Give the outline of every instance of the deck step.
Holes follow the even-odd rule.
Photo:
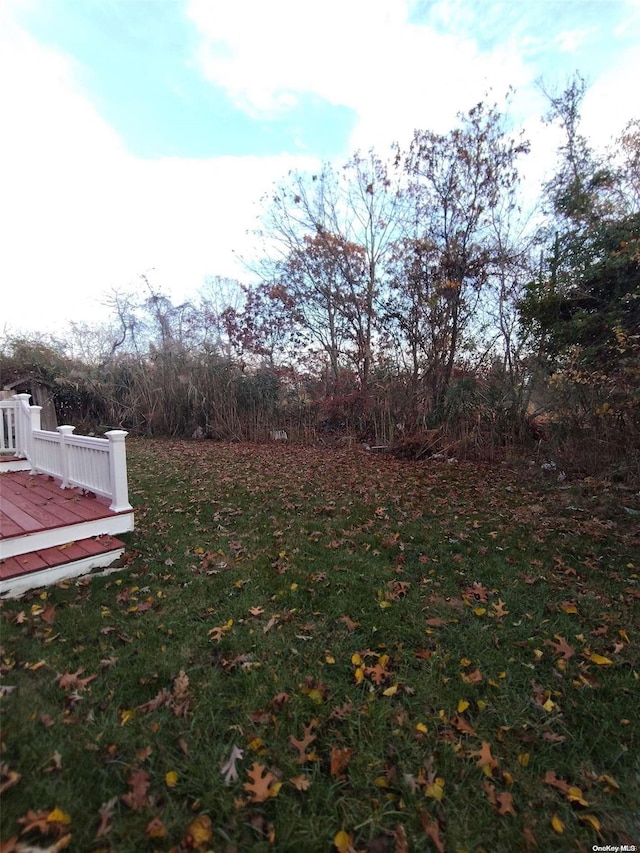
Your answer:
[[[0,596],[12,598],[20,595],[30,589],[51,585],[67,579],[85,574],[97,568],[108,568],[121,558],[126,546],[121,540],[109,535],[88,538],[66,543],[62,545],[40,549],[27,554],[14,556],[0,562]]]
[[[17,457],[12,455],[0,454],[0,473],[6,473],[18,471],[27,471],[31,469],[31,464],[25,459]]]

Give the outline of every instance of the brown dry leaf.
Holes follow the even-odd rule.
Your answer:
[[[455,728],[460,732],[464,734],[475,735],[476,733],[472,726],[468,722],[465,718],[458,714],[456,714],[450,719],[451,725]]]
[[[562,779],[556,776],[555,771],[550,770],[545,773],[543,780],[544,783],[556,788],[566,794],[568,793],[570,785]]]
[[[333,745],[331,749],[330,768],[331,776],[335,778],[344,778],[344,772],[348,766],[353,752],[351,748],[340,748]]]
[[[444,844],[440,837],[440,827],[437,819],[431,818],[428,812],[423,811],[418,815],[423,829],[434,845],[439,853],[444,853]]]
[[[575,655],[575,650],[566,640],[566,639],[558,635],[554,635],[556,642],[549,640],[545,640],[544,645],[552,647],[555,653],[562,656],[562,660],[568,660]]]
[[[434,617],[426,620],[426,624],[432,627],[440,627],[444,626],[448,624],[448,620],[440,617]]]
[[[80,678],[80,675],[85,671],[84,668],[80,668],[74,673],[66,673],[57,677],[56,680],[61,688],[65,690],[72,688],[76,690],[84,689],[93,681],[97,678],[97,675],[93,675],[86,678]]]
[[[46,810],[35,811],[29,809],[25,815],[18,819],[18,824],[22,825],[21,835],[23,835],[35,830],[44,835],[48,834],[51,828],[47,820],[49,812]]]
[[[54,605],[48,604],[42,611],[40,614],[40,619],[48,625],[52,625],[55,620],[56,614]]]
[[[498,763],[491,754],[491,745],[487,742],[482,741],[481,749],[477,751],[472,751],[468,753],[469,757],[478,757],[476,764],[476,766],[481,767],[486,776],[491,776],[493,771],[498,765]]]
[[[166,829],[161,819],[156,815],[148,824],[145,830],[145,832],[149,838],[154,839],[164,838],[167,834]]]
[[[264,765],[254,763],[247,773],[252,782],[243,782],[243,788],[250,794],[250,798],[249,802],[256,803],[264,802],[278,793],[280,786],[275,775],[266,769]]]
[[[312,719],[309,725],[305,726],[304,729],[303,737],[299,740],[290,735],[289,741],[290,745],[299,752],[297,763],[303,764],[310,760],[310,756],[306,752],[307,747],[316,739],[316,736],[312,734],[318,723],[317,719]]]
[[[499,598],[498,602],[492,604],[492,610],[491,614],[494,618],[501,619],[508,615],[509,611],[505,609],[506,603]]]
[[[343,622],[346,626],[349,631],[351,632],[355,630],[355,628],[359,627],[360,623],[351,619],[348,615],[343,615],[339,621]]]
[[[133,772],[128,781],[131,790],[126,794],[122,795],[122,800],[127,806],[133,810],[137,810],[145,807],[149,805],[149,798],[148,793],[150,785],[150,776],[144,769],[138,769]]]
[[[118,797],[117,796],[102,804],[99,810],[100,822],[96,834],[96,838],[107,835],[111,829],[111,822],[116,805],[118,801]]]
[[[516,816],[516,812],[513,806],[513,800],[512,795],[506,791],[496,795],[497,807],[497,813],[500,815],[511,814]]]
[[[477,668],[469,673],[461,673],[461,677],[464,682],[470,684],[477,684],[482,682],[483,678],[481,671]]]
[[[137,706],[135,710],[147,713],[157,710],[161,707],[168,705],[172,697],[171,693],[164,687],[153,699],[141,705]]]
[[[0,778],[2,781],[0,785],[0,794],[3,794],[7,790],[19,782],[21,778],[21,774],[10,770],[8,765],[4,762],[0,764]]]
[[[406,831],[403,825],[397,822],[394,832],[393,831],[395,845],[395,849],[394,853],[409,853],[408,841]]]
[[[311,780],[303,774],[297,775],[299,776],[289,778],[289,782],[298,790],[301,791],[305,791],[309,788],[311,784]]]

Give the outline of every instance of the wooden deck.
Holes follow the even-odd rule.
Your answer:
[[[50,584],[67,577],[77,576],[97,567],[107,566],[123,554],[124,544],[114,535],[133,529],[133,511],[114,512],[109,509],[109,501],[79,488],[61,489],[58,480],[44,474],[31,474],[25,470],[0,474],[0,595],[19,594],[29,588]]]

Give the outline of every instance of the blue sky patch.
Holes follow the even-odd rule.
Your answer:
[[[252,155],[259,156],[312,152],[326,160],[343,152],[355,120],[354,111],[313,96],[298,95],[295,107],[276,117],[257,121],[235,105],[225,92],[204,79],[194,61],[199,34],[184,13],[184,5],[177,0],[122,2],[115,0],[50,0],[46,4],[23,8],[22,23],[37,39],[69,55],[77,65],[77,80],[103,118],[113,127],[131,153],[142,158],[174,157],[191,158]]]

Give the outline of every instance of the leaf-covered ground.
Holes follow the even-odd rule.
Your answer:
[[[361,451],[133,440],[128,445],[131,492],[138,530],[129,536],[128,566],[121,573],[65,584],[2,605],[2,852],[29,849],[96,851],[184,850],[247,851],[437,851],[591,850],[593,844],[640,844],[640,664],[638,658],[638,497],[597,482],[559,483],[525,467],[520,470],[441,462],[403,463]]]

